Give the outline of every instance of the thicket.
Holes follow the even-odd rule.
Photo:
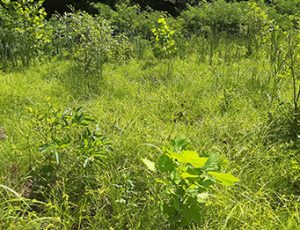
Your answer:
[[[1,27],[0,44],[0,53],[1,65],[6,66],[10,64],[15,67],[21,62],[22,65],[29,66],[33,59],[41,53],[50,41],[50,34],[46,27],[46,23],[45,19],[46,15],[44,8],[42,6],[43,1],[38,1],[30,0],[28,1],[2,1],[2,5],[0,7],[0,23]]]

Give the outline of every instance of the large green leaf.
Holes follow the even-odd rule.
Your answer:
[[[181,176],[183,179],[190,178],[198,178],[199,176],[200,175],[195,175],[185,172],[184,171],[181,175]]]
[[[199,157],[197,152],[193,151],[183,151],[180,153],[172,153],[174,152],[169,153],[172,158],[177,161],[181,163],[190,164],[194,167],[197,168],[203,167],[207,161],[209,159],[206,157]]]
[[[157,163],[158,169],[162,172],[169,172],[169,173],[173,171],[175,171],[175,165],[172,159],[168,156],[164,154],[159,157],[158,164]]]
[[[190,223],[195,222],[199,222],[203,216],[202,214],[204,206],[203,205],[203,204],[198,202],[198,198],[196,197],[189,197],[184,203],[181,209],[182,214],[182,218],[181,227],[185,227],[189,225]]]
[[[172,151],[177,153],[183,151],[183,150],[187,150],[190,145],[189,141],[186,138],[182,137],[178,137],[176,138],[171,140],[171,145]]]
[[[216,154],[209,154],[209,158],[204,167],[206,171],[219,171],[221,167],[222,161],[220,157]]]
[[[234,183],[239,181],[240,180],[232,175],[233,174],[227,173],[210,172],[207,173],[212,176],[216,179],[218,183],[229,186],[233,185]]]
[[[155,163],[151,161],[146,158],[142,159],[142,161],[147,167],[150,171],[156,171],[155,164]]]

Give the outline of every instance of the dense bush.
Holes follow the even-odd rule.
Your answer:
[[[32,0],[24,1],[11,1],[2,1],[2,5],[0,5],[0,55],[1,63],[6,66],[10,64],[16,66],[21,63],[28,66],[32,61],[45,47],[49,42],[51,31],[47,30],[45,18],[46,14],[42,6],[43,0],[36,1]]]
[[[216,33],[225,32],[232,34],[244,35],[249,36],[249,33],[253,34],[258,33],[265,32],[269,20],[274,20],[279,25],[287,29],[291,27],[291,20],[283,14],[295,12],[293,13],[296,14],[297,10],[288,12],[288,9],[297,9],[298,3],[291,1],[280,1],[276,2],[275,7],[268,7],[260,1],[256,2],[252,1],[246,2],[227,2],[224,0],[219,0],[212,3],[204,2],[197,6],[189,8],[181,14],[180,19],[182,30],[187,35],[196,34],[200,34],[204,32],[211,32]],[[280,10],[281,7],[287,10]]]
[[[200,33],[213,31],[214,32],[221,32],[223,31],[233,33],[240,33],[246,21],[245,15],[247,6],[245,2],[239,3],[235,2],[227,3],[223,0],[217,1],[212,4],[205,2],[195,7],[190,7],[185,11],[181,14],[180,19],[182,26],[183,32],[188,35],[191,34],[200,34]]]
[[[296,0],[276,0],[275,3],[275,7],[278,12],[282,14],[287,14],[292,15],[299,14],[300,12],[300,1]]]
[[[127,36],[132,37],[139,36],[148,40],[152,35],[151,29],[154,27],[158,19],[166,14],[164,12],[152,11],[153,10],[142,11],[139,5],[130,5],[123,3],[120,4],[116,5],[116,10],[113,10],[106,5],[102,4],[95,4],[93,5],[101,16],[110,21],[116,33],[125,33]]]
[[[4,2],[0,9],[0,23],[1,27],[0,40],[0,56],[2,65],[6,66],[10,65],[15,66],[20,65],[27,66],[38,57],[43,56],[40,54],[51,56],[60,55],[68,59],[75,61],[77,66],[84,70],[84,72],[95,73],[101,72],[103,64],[111,60],[123,61],[129,57],[132,49],[125,36],[120,32],[115,36],[110,22],[99,15],[94,17],[84,12],[77,12],[67,13],[62,16],[58,15],[54,15],[49,21],[45,20],[46,14],[44,8],[42,8],[43,1],[38,1],[30,0],[28,1]]]
[[[62,16],[56,15],[51,22],[54,28],[53,45],[57,48],[57,53],[68,59],[75,61],[77,66],[81,68],[85,72],[94,74],[101,73],[102,68],[105,63],[112,60],[117,61],[122,61],[130,56],[131,48],[130,44],[127,42],[126,37],[120,34],[117,36],[113,36],[113,31],[109,21],[99,16],[95,17],[83,12],[79,12],[75,13],[67,13]]]

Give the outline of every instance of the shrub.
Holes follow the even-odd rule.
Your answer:
[[[163,12],[153,11],[149,9],[142,11],[139,5],[131,5],[124,3],[120,3],[116,5],[116,9],[115,11],[111,9],[106,5],[97,3],[93,5],[98,11],[99,15],[110,21],[113,28],[115,34],[123,33],[130,38],[138,36],[144,39],[151,39],[152,35],[151,29],[156,26],[157,19],[166,14]]]
[[[58,191],[60,187],[54,188],[55,185],[64,181],[64,189],[71,201],[76,203],[79,198],[83,195],[86,189],[92,189],[97,187],[96,178],[92,177],[98,165],[103,163],[103,159],[106,158],[109,151],[109,143],[106,138],[101,132],[94,119],[84,112],[80,108],[74,109],[68,109],[63,112],[54,108],[50,104],[47,112],[43,113],[39,111],[28,108],[33,118],[31,130],[37,131],[34,144],[38,145],[38,156],[32,156],[30,173],[32,182],[32,187],[28,195],[32,198],[43,200],[51,199],[52,190]]]
[[[156,56],[165,58],[174,55],[176,52],[176,47],[174,37],[175,30],[171,30],[167,23],[165,18],[159,18],[157,22],[157,23],[156,27],[152,29],[152,30],[154,37],[154,53]]]
[[[101,74],[102,68],[105,63],[112,60],[115,61],[123,61],[130,56],[131,50],[132,49],[125,36],[121,35],[113,36],[113,31],[109,21],[99,16],[95,17],[83,12],[77,12],[75,13],[67,13],[62,16],[56,15],[52,20],[55,30],[53,40],[54,46],[59,47],[57,52],[62,54],[63,56],[76,62],[77,67],[78,67],[86,73],[88,73],[96,75]]]
[[[299,14],[300,10],[300,2],[297,0],[276,0],[275,3],[275,8],[279,13],[284,14],[294,15]]]
[[[225,32],[229,34],[238,35],[249,36],[249,33],[254,34],[264,33],[266,30],[270,19],[274,20],[279,24],[289,24],[288,20],[284,17],[276,12],[272,7],[268,7],[260,2],[251,1],[247,2],[227,2],[223,0],[219,0],[212,3],[204,2],[198,6],[190,7],[180,15],[180,19],[181,27],[185,35],[189,36],[204,33],[218,33]]]
[[[10,65],[16,66],[20,64],[28,66],[32,61],[43,49],[50,41],[51,31],[47,30],[45,18],[46,14],[44,9],[42,6],[44,0],[34,1],[36,0],[18,1],[2,0],[2,5],[0,5],[0,55],[1,63],[5,66]]]
[[[181,24],[182,29],[185,35],[190,36],[194,34],[198,34],[208,32],[215,32],[215,33],[224,31],[230,33],[239,34],[245,21],[245,3],[239,3],[235,2],[227,3],[223,0],[213,2],[209,3],[205,2],[199,5],[200,6],[190,7],[185,11],[181,14],[180,18]]]
[[[199,157],[198,153],[194,151],[188,150],[190,144],[184,139],[178,138],[171,141],[171,146],[164,149],[163,154],[159,157],[155,163],[147,159],[143,159],[144,164],[146,165],[148,169],[154,172],[158,169],[160,175],[155,180],[163,186],[168,196],[167,200],[163,201],[162,205],[164,213],[168,215],[170,222],[173,227],[180,226],[184,227],[194,222],[198,222],[202,220],[205,203],[209,196],[208,190],[216,183],[229,186],[233,184],[239,180],[228,173],[224,173],[221,171],[221,167],[224,163],[224,161],[216,155],[214,155]]]

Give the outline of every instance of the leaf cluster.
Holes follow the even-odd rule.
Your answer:
[[[70,109],[63,111],[58,110],[49,105],[48,112],[44,113],[28,108],[33,117],[32,128],[39,132],[40,136],[35,138],[40,141],[37,142],[38,148],[38,154],[32,162],[32,169],[30,172],[33,182],[32,196],[36,198],[36,196],[49,196],[51,187],[61,179],[68,180],[86,175],[93,175],[93,166],[101,164],[103,159],[106,158],[110,150],[110,144],[106,137],[101,132],[99,128],[95,123],[95,120],[86,113],[80,108]],[[77,188],[75,190],[81,193],[84,191],[78,191],[77,189],[82,189],[86,186],[84,181],[79,180],[76,184]],[[71,189],[73,193],[75,188]]]
[[[239,180],[231,174],[222,172],[222,165],[226,162],[214,154],[200,157],[197,152],[187,149],[188,145],[187,141],[180,139],[176,139],[171,142],[171,147],[165,148],[163,154],[159,157],[155,163],[145,158],[143,161],[147,168],[153,172],[159,171],[159,177],[154,180],[164,186],[169,198],[162,203],[164,213],[168,215],[170,222],[174,224],[174,226],[186,226],[192,223],[200,222],[203,216],[203,212],[206,202],[210,196],[209,192],[212,186],[216,184],[231,186]]]
[[[20,64],[28,66],[39,53],[43,49],[48,45],[50,41],[51,31],[48,30],[45,19],[46,13],[43,7],[43,0],[36,1],[34,0],[17,0],[19,1],[2,0],[2,5],[0,5],[0,54],[1,62],[5,65],[12,64],[14,67]]]
[[[59,47],[59,53],[65,58],[75,61],[78,66],[86,73],[98,74],[102,69],[103,65],[109,61],[123,61],[130,57],[131,47],[127,41],[125,36],[120,35],[118,36],[113,36],[113,31],[109,21],[100,16],[94,17],[93,16],[83,12],[73,12],[64,14],[63,16],[57,15],[52,18],[52,22],[54,29],[53,44],[55,47]]]
[[[170,57],[177,53],[176,52],[176,45],[174,37],[175,31],[170,28],[165,18],[159,18],[157,21],[156,27],[152,29],[152,32],[154,36],[154,42],[153,40],[154,46],[154,54],[158,57],[160,57],[165,58]]]

